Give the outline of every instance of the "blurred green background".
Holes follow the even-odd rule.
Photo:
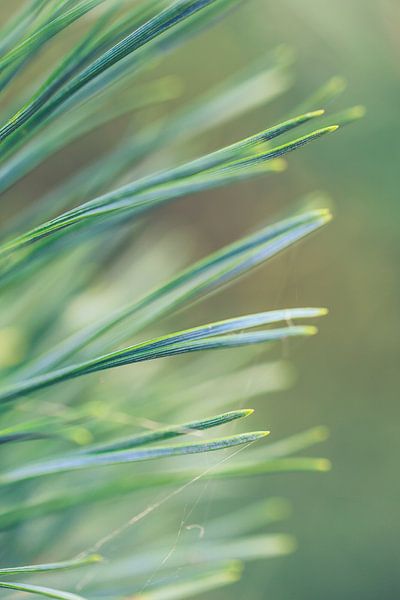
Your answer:
[[[303,193],[324,189],[332,199],[335,221],[315,239],[286,254],[247,282],[250,287],[238,285],[224,300],[247,310],[276,306],[316,304],[330,306],[330,316],[321,325],[319,338],[296,349],[292,358],[299,372],[296,388],[270,398],[261,408],[274,437],[322,423],[328,426],[332,435],[322,451],[333,461],[333,470],[328,475],[284,475],[260,484],[259,493],[285,495],[293,500],[294,513],[286,528],[295,533],[299,543],[298,551],[288,559],[278,559],[274,565],[257,564],[249,567],[240,589],[233,593],[236,598],[308,599],[313,598],[395,598],[399,593],[399,513],[400,487],[398,474],[399,432],[398,370],[400,327],[399,310],[400,288],[399,198],[400,4],[395,0],[286,0],[276,3],[263,0],[250,0],[227,21],[192,44],[193,51],[185,56],[189,70],[202,76],[218,76],[223,68],[230,69],[282,42],[295,49],[295,84],[287,94],[273,103],[267,118],[269,123],[294,106],[332,75],[341,75],[348,81],[348,89],[340,100],[343,106],[361,103],[368,108],[364,120],[288,158],[289,171],[275,178],[235,187],[224,193],[218,192],[203,202],[173,208],[207,243],[233,235],[277,212]],[[209,62],[201,49],[205,37],[218,58]],[[264,115],[259,114],[245,126],[252,131],[263,122]],[[215,594],[216,598],[232,597],[232,589]]]
[[[327,195],[335,216],[333,223],[310,241],[290,251],[242,282],[179,317],[186,324],[269,308],[299,305],[328,306],[331,314],[321,323],[319,337],[280,351],[282,356],[292,361],[298,373],[295,387],[255,402],[258,423],[271,429],[274,440],[321,423],[330,428],[330,440],[314,452],[331,458],[333,470],[326,474],[277,475],[239,488],[231,506],[239,505],[244,497],[283,496],[290,498],[294,509],[289,520],[275,528],[295,533],[299,547],[292,556],[249,565],[238,587],[207,594],[210,599],[239,598],[286,600],[355,598],[392,600],[400,594],[398,548],[400,535],[399,506],[398,362],[400,278],[398,272],[400,253],[398,226],[400,213],[398,192],[400,73],[400,3],[396,0],[297,0],[246,0],[231,16],[166,57],[159,67],[161,73],[179,75],[184,83],[184,97],[192,97],[259,56],[285,43],[295,55],[293,86],[281,97],[226,127],[216,128],[206,142],[213,148],[277,122],[329,78],[338,74],[346,79],[349,87],[331,110],[360,103],[368,107],[365,119],[289,157],[287,172],[213,192],[196,199],[183,199],[152,216],[156,229],[178,231],[190,242],[185,260],[219,247],[261,223],[290,211],[303,195],[322,189]],[[94,157],[115,135],[114,131],[92,137],[51,162],[51,169],[40,170],[25,180],[11,193],[10,200],[39,194],[78,166],[88,156]],[[192,144],[192,154],[205,147],[202,139]],[[206,490],[211,499],[218,486],[211,483]],[[207,530],[207,515],[200,521]]]

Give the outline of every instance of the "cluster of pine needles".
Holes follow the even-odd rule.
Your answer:
[[[197,195],[250,178],[275,176],[286,168],[285,155],[334,132],[363,114],[359,106],[326,117],[323,108],[342,91],[343,81],[334,77],[281,122],[217,150],[184,161],[177,158],[195,138],[273,100],[288,89],[291,79],[291,56],[281,47],[186,104],[174,102],[181,92],[176,76],[159,74],[162,58],[229,13],[241,0],[27,0],[2,25],[0,41],[1,122],[0,129],[0,191],[5,197],[0,242],[0,409],[1,488],[0,515],[4,568],[0,568],[1,588],[66,600],[101,597],[155,599],[186,598],[232,583],[240,577],[242,562],[286,554],[294,547],[290,536],[257,532],[286,516],[287,504],[279,499],[256,500],[210,520],[206,535],[183,535],[176,544],[166,525],[148,518],[141,529],[135,529],[117,556],[105,561],[100,550],[169,500],[172,510],[182,511],[179,494],[200,480],[239,480],[287,471],[323,471],[329,467],[327,460],[295,455],[327,436],[321,426],[277,442],[252,445],[267,435],[266,431],[251,431],[208,437],[208,430],[250,417],[252,409],[231,407],[288,385],[291,375],[285,363],[264,359],[264,348],[285,339],[310,336],[317,332],[311,321],[326,314],[324,307],[298,307],[241,315],[151,337],[160,319],[177,313],[232,283],[326,225],[332,217],[317,197],[307,204],[190,265],[185,265],[171,238],[139,241],[153,211],[175,199]],[[123,120],[127,124],[125,134],[100,155],[77,168],[38,198],[18,198],[14,191],[37,172],[44,173],[49,160],[88,136]],[[216,463],[183,456],[222,451]],[[174,368],[175,361],[155,359],[197,352]],[[155,272],[150,288],[139,291],[149,269]],[[145,109],[155,116],[139,125],[135,116]],[[246,346],[246,352],[206,352]],[[77,568],[85,573],[80,586],[73,576]],[[254,382],[243,399],[244,382]],[[181,529],[191,521],[186,514]]]

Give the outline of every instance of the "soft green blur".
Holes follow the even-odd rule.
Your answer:
[[[254,599],[325,598],[393,599],[399,594],[398,557],[400,484],[398,479],[399,433],[398,369],[400,328],[399,309],[400,288],[399,197],[400,6],[398,2],[369,0],[285,0],[279,3],[251,0],[227,23],[206,36],[218,58],[207,63],[199,38],[193,46],[197,50],[186,57],[187,64],[194,62],[201,75],[218,77],[219,69],[231,69],[278,43],[290,44],[296,55],[295,71],[296,81],[293,90],[274,103],[266,122],[284,114],[331,76],[341,75],[349,84],[338,107],[362,103],[368,110],[365,118],[334,136],[289,158],[289,170],[272,183],[259,181],[213,195],[209,202],[177,208],[177,213],[200,232],[199,237],[214,244],[281,210],[302,194],[323,189],[330,196],[335,217],[333,224],[315,239],[288,254],[248,280],[249,288],[235,287],[236,296],[224,295],[229,308],[261,309],[273,306],[313,304],[331,307],[329,317],[321,325],[319,338],[299,348],[292,357],[299,371],[296,387],[255,407],[264,411],[266,424],[277,437],[321,423],[328,426],[332,435],[323,450],[333,463],[333,470],[328,475],[284,475],[259,483],[258,493],[285,495],[293,500],[293,515],[285,527],[298,538],[299,548],[293,556],[267,565],[260,563],[247,568],[241,587],[233,597]],[[263,113],[247,121],[252,131],[265,122]],[[232,590],[228,589],[211,597],[231,598]],[[225,308],[223,295],[213,304]],[[237,131],[246,131],[246,125],[241,124]]]
[[[321,324],[318,338],[280,350],[280,354],[294,363],[298,376],[293,388],[253,401],[260,427],[267,427],[275,439],[321,424],[328,426],[331,438],[314,452],[331,458],[334,470],[325,474],[285,474],[227,487],[211,483],[198,490],[188,502],[195,505],[199,494],[222,500],[234,508],[257,497],[283,496],[292,500],[292,517],[273,529],[295,533],[299,549],[291,556],[248,565],[240,584],[206,595],[211,599],[237,598],[286,600],[355,598],[393,600],[400,591],[398,576],[399,503],[398,460],[399,452],[397,371],[400,324],[398,309],[400,295],[398,223],[400,214],[398,189],[400,70],[400,6],[397,0],[280,0],[247,0],[228,19],[176,51],[157,67],[161,74],[178,74],[184,83],[184,97],[192,97],[256,57],[283,44],[294,52],[294,83],[289,92],[233,124],[216,130],[206,139],[190,144],[191,153],[217,147],[282,119],[331,76],[344,76],[349,87],[329,111],[363,103],[367,109],[366,118],[288,158],[288,171],[276,176],[216,191],[199,198],[183,199],[155,215],[154,247],[159,232],[181,230],[178,240],[166,239],[177,266],[239,236],[260,223],[289,212],[306,194],[323,190],[335,216],[333,223],[315,238],[289,252],[241,283],[177,317],[171,323],[189,325],[259,310],[290,306],[329,306],[330,314]],[[51,170],[42,168],[17,186],[8,197],[19,203],[29,192],[36,196],[76,168],[83,156],[95,156],[116,134],[106,130],[51,161]],[[143,239],[141,249],[149,250],[147,273],[160,272],[159,255]],[[205,508],[196,517],[206,533],[209,516]],[[256,384],[248,379],[239,405],[247,404],[244,395]],[[99,316],[108,297],[99,304]],[[184,243],[188,256],[180,250]],[[170,271],[176,266],[167,261]]]
[[[330,315],[322,325],[318,339],[306,344],[292,357],[300,372],[296,388],[269,400],[264,417],[275,436],[323,422],[332,433],[324,449],[334,465],[331,473],[319,476],[280,476],[259,486],[260,493],[284,494],[293,500],[294,515],[286,527],[298,537],[299,549],[292,557],[270,567],[261,564],[250,567],[236,598],[267,599],[339,598],[392,599],[399,594],[398,557],[400,485],[398,476],[399,434],[398,368],[400,327],[399,308],[400,289],[399,196],[400,5],[396,0],[302,0],[285,0],[279,3],[251,0],[233,18],[223,43],[213,38],[226,63],[242,62],[246,54],[254,55],[275,44],[285,42],[296,50],[296,81],[293,91],[274,104],[274,116],[291,107],[333,74],[345,77],[349,86],[339,103],[346,105],[363,103],[367,108],[366,118],[325,141],[289,158],[289,168],[272,191],[261,182],[235,191],[209,206],[204,220],[200,209],[195,210],[197,226],[204,226],[204,235],[218,236],[218,211],[227,226],[236,232],[245,221],[253,223],[305,192],[323,188],[331,197],[335,220],[325,232],[265,270],[262,277],[252,277],[252,293],[238,291],[236,303],[250,307],[315,303],[330,306]],[[214,595],[218,598],[230,598],[231,590]],[[209,227],[210,214],[215,215],[215,226]]]

